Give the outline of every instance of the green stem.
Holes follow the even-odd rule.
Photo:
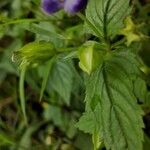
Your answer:
[[[58,48],[57,51],[58,53],[69,52],[75,51],[78,50],[78,47],[69,47],[65,48]]]
[[[21,19],[13,20],[6,22],[0,24],[1,25],[7,25],[14,24],[23,23],[26,22],[24,23],[28,22],[29,23],[34,22],[38,22],[51,21],[48,19],[37,19],[34,18],[30,19]]]
[[[24,82],[26,70],[26,66],[24,66],[21,71],[19,83],[19,89],[20,103],[23,115],[25,122],[26,125],[27,123],[27,119],[25,105],[25,97],[24,86]]]
[[[124,43],[125,43],[126,39],[124,37],[122,40],[118,41],[111,46],[111,48],[115,48],[120,45]]]

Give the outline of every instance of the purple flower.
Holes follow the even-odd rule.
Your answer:
[[[50,13],[48,14],[55,13],[56,12],[62,8],[63,8],[63,6],[64,2],[62,0],[62,2],[59,0],[42,0],[42,7],[45,12]]]
[[[86,5],[88,0],[42,0],[42,7],[44,11],[50,14],[54,13],[58,11],[63,8],[64,8],[65,11],[73,14],[83,9]]]
[[[81,10],[86,6],[87,2],[87,0],[65,0],[64,9],[65,11],[71,13],[75,13]]]

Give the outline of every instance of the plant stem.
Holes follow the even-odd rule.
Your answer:
[[[24,86],[24,82],[26,70],[26,66],[24,66],[21,71],[19,83],[19,89],[20,103],[23,114],[24,119],[25,121],[26,126],[27,124],[27,119],[25,105],[25,97]]]

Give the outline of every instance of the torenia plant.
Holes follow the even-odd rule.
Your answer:
[[[42,0],[41,5],[43,11],[50,16],[59,11],[65,10],[66,14],[70,13],[73,18],[76,15],[84,21],[84,31],[89,37],[84,41],[82,45],[68,44],[74,37],[71,39],[61,38],[62,35],[56,33],[52,40],[29,43],[19,50],[14,52],[14,56],[13,57],[15,61],[19,62],[21,68],[23,66],[30,67],[35,64],[37,65],[49,62],[54,62],[47,66],[49,67],[42,85],[41,98],[45,87],[51,66],[56,64],[58,62],[70,59],[78,58],[80,68],[85,74],[86,91],[85,100],[86,105],[85,108],[85,112],[81,117],[76,125],[76,127],[83,131],[92,135],[94,149],[100,149],[104,145],[107,150],[143,150],[143,140],[144,142],[143,131],[144,125],[142,120],[143,112],[141,107],[138,103],[139,99],[144,103],[146,102],[146,98],[149,93],[146,88],[147,80],[147,72],[144,71],[146,67],[142,60],[138,54],[138,50],[140,46],[140,42],[144,39],[144,35],[139,30],[138,25],[136,25],[132,19],[132,5],[129,0],[53,0]],[[67,94],[61,96],[66,99],[66,105],[70,96],[71,90],[69,89]],[[59,39],[63,44],[59,48],[55,39]],[[78,13],[85,8],[85,13]],[[64,72],[69,70],[65,67]],[[71,89],[71,81],[69,87]],[[25,114],[25,108],[23,108],[24,112]]]

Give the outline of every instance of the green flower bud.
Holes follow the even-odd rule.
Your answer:
[[[20,49],[14,52],[12,58],[13,61],[18,63],[20,66],[21,67],[25,65],[27,66],[30,65],[34,65],[41,64],[47,61],[53,57],[56,53],[55,48],[53,44],[49,42],[39,41],[41,42],[32,42],[26,45]]]
[[[104,52],[100,49],[99,44],[97,42],[89,41],[87,42],[79,49],[79,53],[78,54],[80,62],[79,61],[79,66],[81,69],[89,74],[96,69],[97,69],[97,67],[101,64],[103,60],[103,56]]]

